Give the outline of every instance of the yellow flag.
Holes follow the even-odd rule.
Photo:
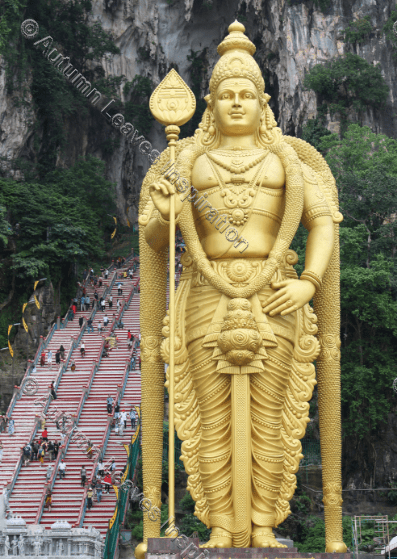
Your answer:
[[[28,303],[26,303],[23,305],[22,312],[23,314],[24,312],[24,311]]]
[[[27,333],[28,331],[28,327],[24,318],[22,316],[22,323],[24,328]]]
[[[115,229],[111,235],[111,239],[113,239],[116,233],[117,229],[117,219],[118,218],[114,217],[113,218],[115,222],[115,226],[116,225]]]
[[[34,294],[34,297],[35,303],[38,309],[40,309],[40,304],[36,296]]]
[[[14,351],[13,353],[12,347],[10,343],[10,341],[8,341],[8,345],[11,356],[13,357]]]
[[[129,227],[131,227],[128,217],[128,211],[131,206],[130,204],[128,207],[127,205],[126,212],[126,218],[128,226]]]
[[[39,282],[40,281],[36,281],[34,284],[34,291],[35,291],[37,286]]]
[[[13,325],[9,325],[8,330],[8,337],[9,335]]]

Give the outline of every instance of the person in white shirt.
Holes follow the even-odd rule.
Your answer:
[[[59,477],[61,480],[64,476],[65,478],[66,468],[66,464],[63,459],[62,459],[59,465]]]
[[[47,362],[49,366],[50,371],[52,367],[52,359],[53,355],[51,350],[49,350],[47,356]]]
[[[120,415],[121,422],[122,420],[124,424],[124,428],[126,428],[127,424],[127,412],[123,409]]]
[[[124,422],[122,418],[120,417],[118,425],[118,433],[121,437],[123,436],[124,428]]]
[[[106,303],[105,299],[102,299],[101,303],[102,311],[103,312],[105,311]]]
[[[121,311],[120,310],[121,303],[120,302],[118,298],[117,301],[117,312]]]
[[[46,474],[46,481],[48,482],[50,479],[53,472],[53,466],[50,464],[47,469]]]
[[[80,350],[81,354],[81,357],[85,357],[85,345],[83,341],[81,344]]]
[[[105,313],[104,319],[103,317],[104,327],[106,328],[109,322],[109,319]]]

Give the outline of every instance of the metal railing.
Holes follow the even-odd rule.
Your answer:
[[[101,452],[93,466],[89,479],[91,483],[96,471],[97,464],[99,457],[103,458],[106,452],[106,450],[111,431],[111,425],[115,414],[114,407],[112,414],[109,414],[107,428],[104,434],[101,445]],[[116,401],[120,401],[123,396],[125,389],[126,383],[128,379],[128,374],[130,370],[129,366],[130,362],[127,361],[125,366],[124,375],[123,373],[122,383],[117,386],[117,392]],[[80,508],[78,520],[76,523],[76,527],[81,527],[84,521],[87,503],[87,492],[89,485],[88,483],[84,491],[84,494]]]
[[[5,415],[8,419],[12,414],[16,403],[22,396],[22,390],[25,383],[31,374],[34,365],[37,365],[41,352],[47,348],[56,329],[56,325],[55,322],[50,331],[44,339],[41,335],[40,342],[35,355],[33,361],[29,361],[29,365],[26,370],[23,378],[19,386],[20,387],[14,387],[14,393],[7,411]]]
[[[321,466],[321,454],[320,441],[307,439],[301,440],[302,448],[302,453],[304,456],[301,460],[300,464],[300,468],[304,467],[313,466]]]
[[[63,456],[65,456],[73,435],[74,428],[78,424],[84,404],[90,393],[93,380],[98,369],[101,360],[104,343],[103,341],[96,358],[93,363],[87,385],[83,387],[83,390],[75,414],[71,414],[74,416],[72,427],[68,435],[64,445],[62,445],[62,453],[59,453],[57,460],[54,466],[54,470],[48,483],[44,487],[37,514],[36,513],[35,524],[39,524],[43,512],[45,500],[48,490],[48,489],[52,490],[55,484],[56,478],[59,468],[59,464]]]

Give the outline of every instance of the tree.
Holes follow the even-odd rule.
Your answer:
[[[396,376],[395,365],[397,354],[397,291],[396,287],[397,209],[397,141],[382,135],[375,134],[367,127],[350,125],[342,141],[335,135],[324,137],[321,143],[322,150],[328,150],[326,158],[337,181],[341,209],[344,219],[341,225],[341,281],[342,341],[342,403],[344,434],[356,434],[361,437],[377,428],[379,423],[386,420],[392,404],[392,382]]]
[[[113,227],[111,217],[107,214],[115,210],[113,185],[104,178],[104,163],[92,157],[81,159],[70,169],[59,169],[47,175],[47,181],[40,183],[26,183],[8,179],[0,179],[0,205],[7,208],[11,227],[13,232],[10,237],[13,248],[12,252],[0,249],[0,261],[11,270],[12,277],[7,276],[2,284],[3,290],[0,294],[0,305],[7,291],[11,297],[6,299],[8,304],[14,295],[10,282],[13,277],[16,282],[16,295],[24,293],[30,289],[34,280],[45,275],[60,288],[61,284],[65,285],[64,296],[68,298],[75,290],[74,264],[79,262],[85,264],[87,259],[100,258],[104,255],[105,241],[109,238]]]
[[[305,77],[304,86],[315,91],[318,97],[318,106],[325,105],[331,114],[340,113],[343,132],[346,128],[348,111],[353,110],[360,114],[368,108],[379,108],[384,105],[389,93],[389,88],[382,75],[380,64],[372,65],[358,55],[348,53],[343,56],[332,60],[324,64],[316,64]]]

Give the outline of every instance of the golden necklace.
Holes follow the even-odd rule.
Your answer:
[[[244,161],[242,157],[243,153],[238,153],[238,150],[236,150],[236,154],[232,154],[233,158],[231,164],[225,163],[217,158],[211,153],[207,151],[207,156],[215,163],[226,170],[230,172],[231,176],[229,182],[234,183],[241,183],[246,182],[245,178],[242,174],[255,166],[261,162],[268,155],[268,151],[263,152],[251,162],[244,165]]]
[[[229,212],[229,222],[237,226],[243,225],[248,219],[251,213],[249,209],[255,197],[257,191],[253,187],[257,179],[261,174],[266,164],[265,162],[259,166],[253,177],[247,187],[237,187],[226,188],[226,185],[223,181],[218,171],[214,166],[210,157],[210,161],[209,161],[214,173],[218,178],[221,189],[221,195],[224,199],[224,203]],[[267,156],[269,152],[267,152],[261,157],[261,161]],[[236,188],[239,190],[242,188],[241,192],[237,193],[235,191]]]

